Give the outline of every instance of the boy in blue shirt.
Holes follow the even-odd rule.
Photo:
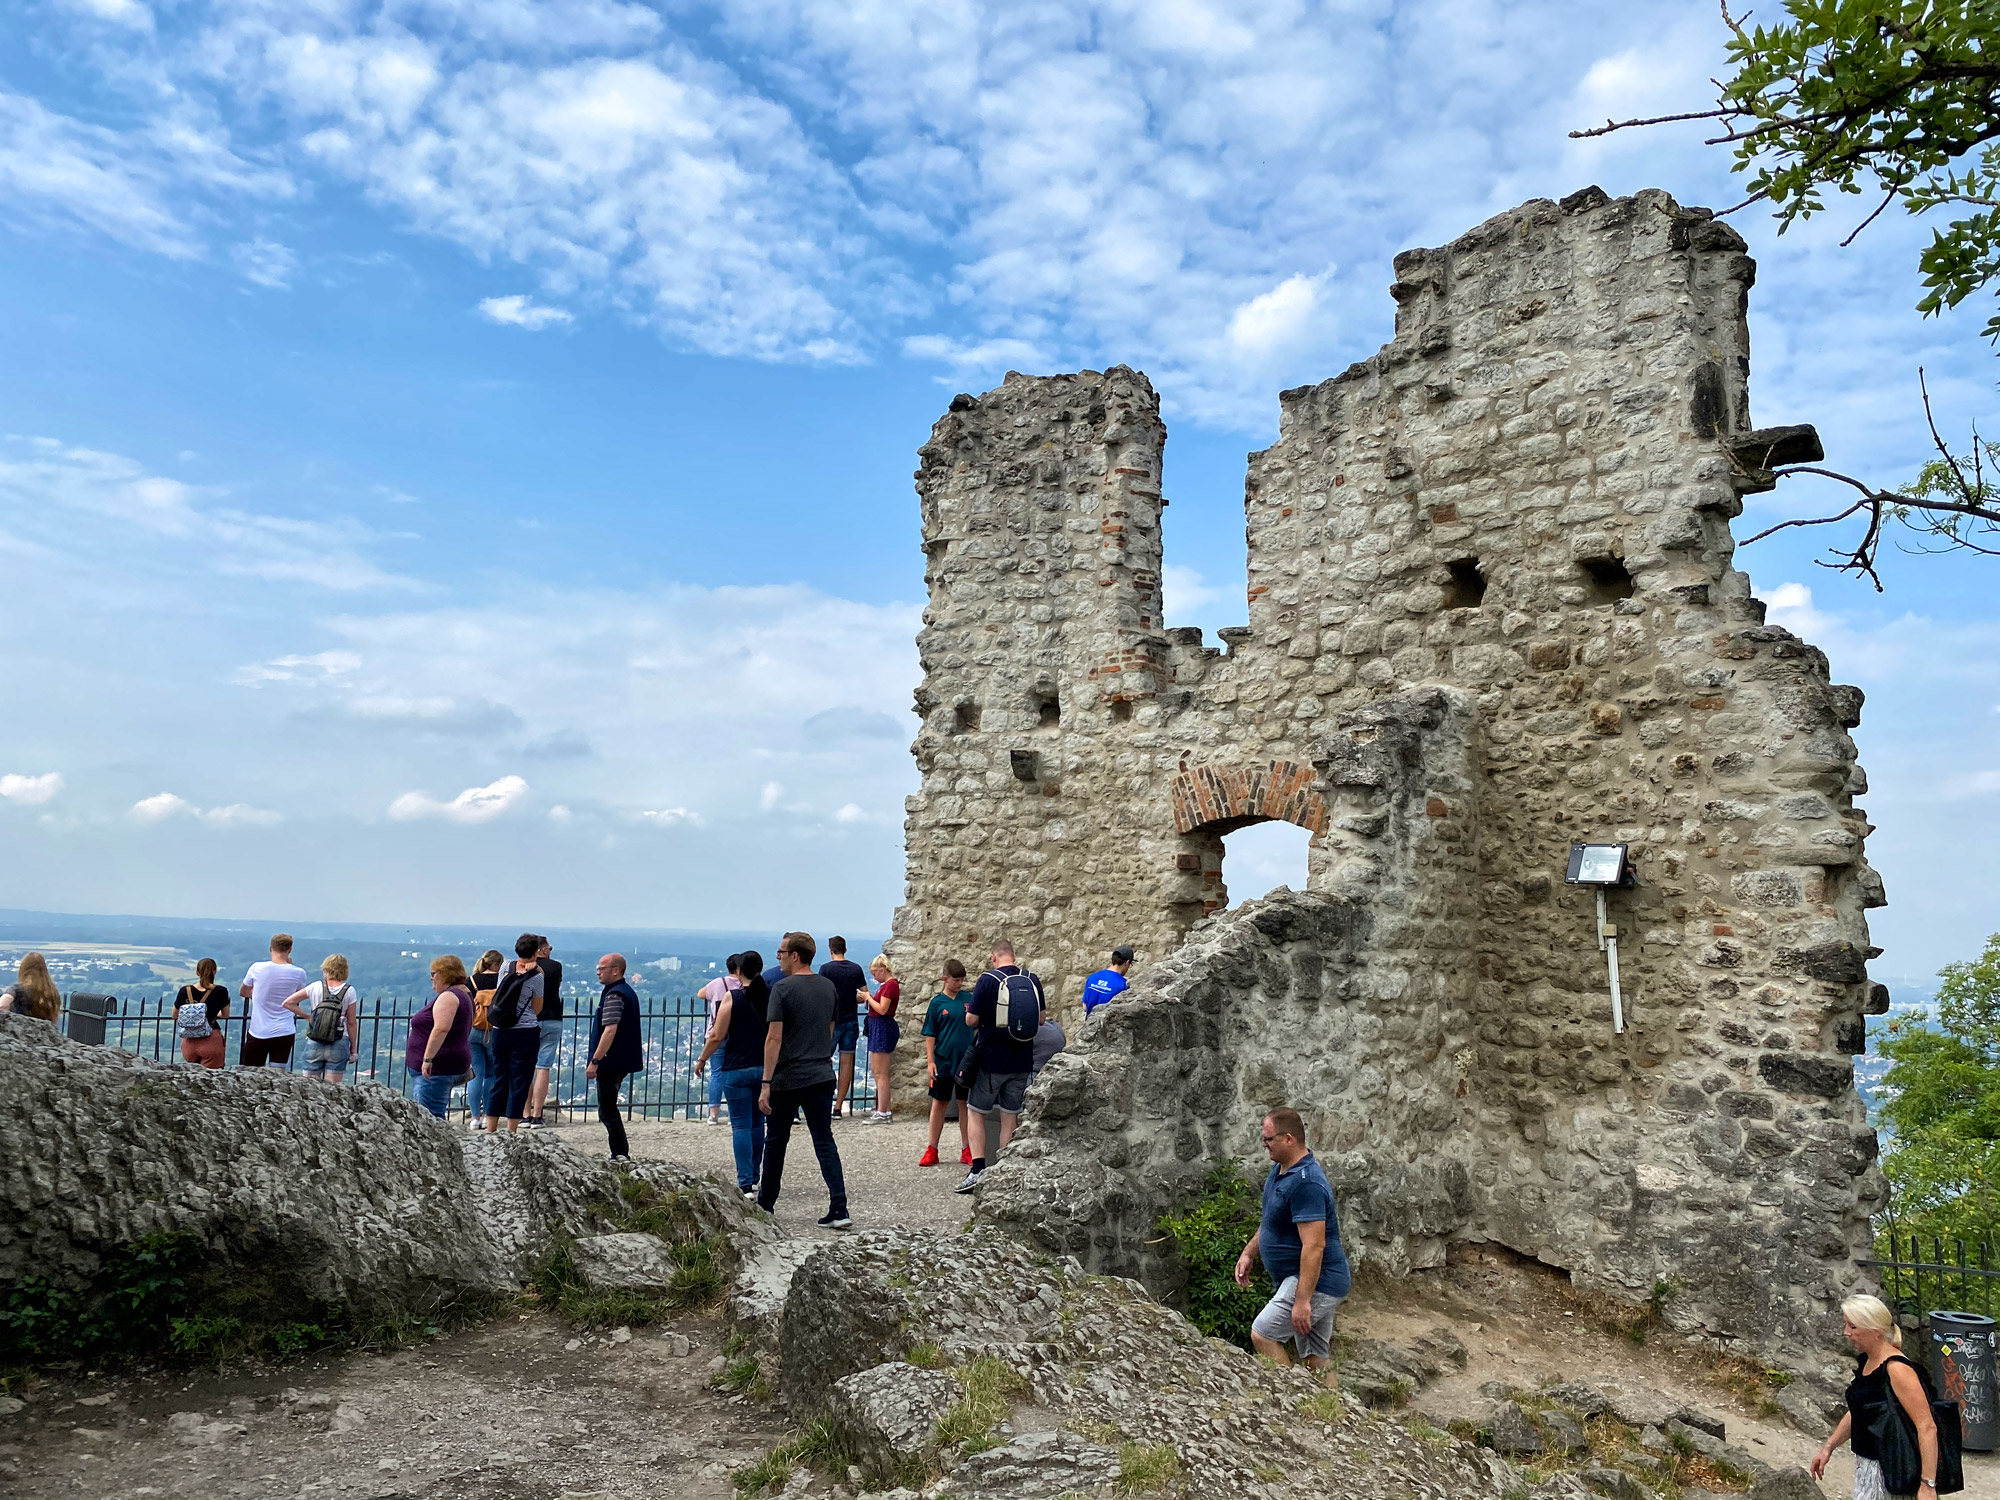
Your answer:
[[[1305,1127],[1297,1111],[1279,1107],[1263,1119],[1260,1138],[1273,1164],[1264,1186],[1261,1226],[1245,1246],[1234,1271],[1238,1285],[1248,1286],[1254,1256],[1260,1256],[1276,1290],[1252,1325],[1252,1347],[1282,1366],[1292,1362],[1286,1343],[1293,1342],[1306,1365],[1330,1387],[1337,1386],[1330,1357],[1336,1310],[1350,1292],[1350,1270],[1340,1239],[1333,1191],[1317,1161],[1305,1144]]]
[[[1112,951],[1110,967],[1092,973],[1085,981],[1082,999],[1086,1018],[1097,1008],[1128,987],[1126,973],[1134,959],[1134,950],[1128,946],[1119,946]]]

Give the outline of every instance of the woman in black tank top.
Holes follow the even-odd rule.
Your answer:
[[[1872,1426],[1891,1403],[1899,1404],[1915,1431],[1925,1480],[1915,1491],[1916,1500],[1937,1500],[1938,1434],[1929,1402],[1916,1370],[1900,1352],[1901,1332],[1888,1305],[1873,1296],[1858,1296],[1842,1302],[1843,1335],[1859,1354],[1855,1377],[1846,1390],[1847,1410],[1812,1461],[1810,1471],[1815,1480],[1822,1476],[1833,1453],[1844,1442],[1852,1442],[1855,1469],[1854,1500],[1899,1500],[1886,1489]]]
[[[769,990],[762,976],[762,954],[749,950],[738,957],[744,986],[723,1000],[695,1068],[698,1076],[714,1057],[728,1105],[739,1190],[753,1200],[761,1172],[765,1135],[765,1117],[756,1104],[762,1079]]]

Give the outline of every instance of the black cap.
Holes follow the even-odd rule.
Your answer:
[[[1134,950],[1128,946],[1121,946],[1114,949],[1111,956],[1113,963],[1131,963],[1134,958]]]

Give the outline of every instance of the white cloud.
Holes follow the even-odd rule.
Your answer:
[[[479,313],[493,323],[536,331],[573,321],[571,313],[561,309],[534,303],[529,296],[517,295],[484,298],[478,305]]]
[[[1237,307],[1228,323],[1228,341],[1236,354],[1258,362],[1324,335],[1315,325],[1323,311],[1323,289],[1334,271],[1330,268],[1316,277],[1297,273]]]
[[[778,805],[784,794],[784,786],[776,781],[769,781],[763,785],[759,799],[760,810],[767,812],[774,810]]]
[[[1210,584],[1200,572],[1184,564],[1168,563],[1162,566],[1163,616],[1173,624],[1186,624],[1188,615],[1205,605],[1229,597],[1229,591]]]
[[[382,587],[397,580],[363,554],[375,537],[357,522],[345,518],[313,519],[255,511],[226,503],[227,491],[150,473],[143,464],[124,456],[65,444],[53,438],[10,436],[0,440],[0,514],[37,544],[100,575],[117,559],[143,571],[186,568],[232,577],[302,584],[324,591],[356,591]]]
[[[290,682],[302,679],[319,680],[351,674],[362,666],[362,658],[352,651],[330,650],[308,655],[287,655],[240,667],[233,675],[233,680],[241,685],[256,686],[274,682]]]
[[[177,816],[190,816],[217,827],[270,826],[283,821],[279,813],[242,803],[203,809],[177,794],[164,791],[136,801],[129,810],[129,817],[142,824],[156,824]]]
[[[682,807],[674,807],[658,810],[638,810],[629,815],[635,820],[665,827],[680,825],[700,825],[704,821],[699,814]]]
[[[151,824],[182,813],[193,813],[197,811],[187,800],[173,793],[164,791],[134,802],[128,813],[135,821]]]
[[[153,28],[154,20],[150,8],[138,0],[67,0],[70,9],[121,26],[148,32]]]
[[[527,782],[517,775],[507,775],[485,786],[466,788],[449,802],[439,801],[426,793],[414,791],[404,793],[391,802],[388,813],[391,818],[401,821],[429,818],[438,818],[462,824],[484,823],[499,817],[521,801],[529,790]]]
[[[1761,595],[1767,605],[1767,621],[1809,640],[1836,628],[1836,620],[1813,607],[1812,591],[1808,586],[1795,582],[1784,582]]]
[[[0,774],[0,797],[27,805],[41,805],[50,801],[64,788],[64,778],[58,771],[32,775],[17,773]]]
[[[284,244],[261,238],[233,246],[230,254],[241,275],[248,281],[270,289],[286,290],[298,264],[296,254]]]
[[[863,809],[857,804],[850,802],[840,807],[834,814],[835,821],[842,824],[855,824],[864,821],[867,815]]]

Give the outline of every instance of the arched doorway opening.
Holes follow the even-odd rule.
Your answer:
[[[1281,886],[1304,892],[1307,885],[1309,851],[1313,836],[1309,829],[1276,819],[1246,825],[1224,836],[1222,874],[1229,906],[1236,907],[1247,900],[1258,899]]]
[[[1232,903],[1222,876],[1226,843],[1241,856],[1232,870],[1244,899],[1263,895],[1281,883],[1304,890],[1309,844],[1327,825],[1327,808],[1311,766],[1275,760],[1262,764],[1201,766],[1183,769],[1170,784],[1176,825],[1183,838],[1178,860],[1184,887],[1173,908],[1184,926]],[[1267,884],[1258,883],[1267,871],[1284,870]],[[1293,832],[1263,832],[1272,824]]]

